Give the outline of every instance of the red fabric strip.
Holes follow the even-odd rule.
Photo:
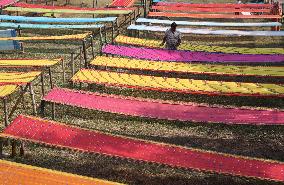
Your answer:
[[[211,8],[271,8],[274,6],[271,4],[245,4],[221,3],[212,3],[204,4],[186,3],[181,3],[163,2],[158,2],[157,5],[160,6],[170,6],[175,7],[173,6],[180,7],[188,7]]]
[[[11,137],[15,137],[55,146],[55,145],[84,151],[93,153],[97,153],[144,161],[165,164],[170,166],[202,170],[228,174],[259,178],[280,181],[284,181],[284,163],[273,161],[268,161],[224,154],[186,148],[170,145],[161,144],[134,139],[111,135],[95,131],[86,130],[57,123],[20,115],[4,130],[4,134]]]
[[[134,0],[113,0],[113,1],[110,6],[115,7],[129,7],[133,5],[134,4]]]
[[[113,95],[109,96],[97,93],[93,93],[64,89],[54,88],[42,100],[73,106],[95,110],[134,116],[173,120],[200,122],[227,123],[225,124],[244,124],[267,125],[284,125],[284,112],[280,111],[240,109],[201,106],[197,104],[185,104],[173,103],[151,100],[132,98],[120,96],[115,96]]]
[[[266,9],[250,8],[243,8],[239,9],[231,8],[200,8],[188,7],[170,6],[152,6],[152,9],[163,11],[172,11],[189,12],[214,12],[227,13],[244,12],[265,12],[269,13],[271,11],[270,9]]]

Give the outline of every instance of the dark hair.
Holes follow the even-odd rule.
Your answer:
[[[171,25],[171,27],[177,27],[177,25],[174,21]]]

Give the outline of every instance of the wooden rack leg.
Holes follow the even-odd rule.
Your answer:
[[[5,98],[3,99],[4,109],[4,123],[6,128],[8,125],[9,120],[8,117],[8,111],[7,102],[7,98]]]
[[[16,150],[16,142],[14,139],[11,143],[12,148],[11,151],[11,157],[15,157],[17,153]]]
[[[19,151],[21,157],[22,156],[23,156],[25,152],[25,149],[24,142],[21,142],[20,145],[20,153]]]
[[[42,117],[46,116],[45,115],[45,101],[43,100],[41,100],[40,111],[42,112],[40,112]]]
[[[65,65],[65,61],[66,60],[62,59],[62,64],[63,78],[63,84],[65,84],[66,78]]]
[[[112,45],[114,42],[114,22],[112,22],[112,27],[111,31],[112,33],[111,32],[112,36]]]
[[[86,44],[86,40],[85,39],[82,41],[83,45],[83,52],[85,65],[86,69],[88,67],[87,58]]]
[[[71,71],[72,77],[73,77],[75,73],[75,69],[74,58],[74,54],[72,51],[71,56]]]
[[[48,70],[50,81],[50,85],[51,89],[53,89],[53,85],[52,76],[51,68],[48,69]]]
[[[29,84],[29,88],[32,101],[33,110],[33,114],[36,115],[37,113],[36,107],[35,96],[32,84],[30,82]]]
[[[45,96],[44,83],[44,72],[42,72],[41,75],[41,84],[42,96]]]
[[[92,54],[93,60],[95,57],[94,44],[93,39],[94,39],[92,35],[91,38],[91,43],[90,41],[91,45]]]

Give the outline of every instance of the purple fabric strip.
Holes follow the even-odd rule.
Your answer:
[[[104,47],[102,51],[107,54],[110,54],[133,58],[150,60],[163,61],[169,61],[192,62],[196,61],[201,62],[258,62],[256,63],[263,62],[284,62],[284,55],[282,54],[267,55],[257,54],[230,54],[220,53],[200,52],[182,51],[178,50],[156,49],[133,47],[121,46],[108,44]]]

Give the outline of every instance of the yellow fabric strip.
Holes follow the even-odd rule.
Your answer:
[[[234,47],[213,46],[201,45],[194,45],[187,42],[187,43],[183,42],[179,47],[178,49],[181,50],[199,51],[214,52],[232,53],[251,54],[284,54],[284,48],[254,48]],[[115,42],[123,44],[127,44],[132,45],[150,47],[158,48],[162,48],[164,47],[159,44],[161,44],[161,40],[154,40],[138,38],[120,35],[115,38]]]
[[[30,37],[6,37],[0,38],[0,41],[5,41],[10,40],[17,41],[34,40],[78,40],[83,39],[89,36],[91,34],[89,33],[85,33],[83,34],[68,35],[58,36],[46,36],[38,37],[40,36]]]
[[[284,77],[284,67],[262,66],[246,66],[224,65],[198,64],[175,62],[151,61],[125,58],[111,57],[99,56],[94,59],[91,63],[91,65],[104,66],[111,67],[132,69],[147,70],[169,71],[174,72],[191,73],[204,74],[235,75],[242,75],[247,76],[245,75],[260,76],[278,76]]]
[[[16,85],[0,85],[0,98],[3,98],[15,92],[18,88],[18,86]]]
[[[9,60],[0,60],[0,67],[3,66],[3,67],[7,66],[11,67],[15,66],[28,67],[30,66],[35,67],[49,67],[57,64],[61,62],[63,60],[59,59],[50,60],[38,59],[32,60],[25,59],[11,60],[7,59]]]
[[[33,71],[31,72],[0,72],[0,83],[5,83],[9,84],[9,83],[13,84],[14,83],[16,84],[27,83],[31,82],[38,77],[41,73],[42,72],[37,71]]]
[[[119,86],[132,86],[142,88],[154,88],[164,90],[180,91],[189,92],[198,91],[206,93],[231,94],[253,95],[258,94],[264,96],[280,96],[284,95],[284,85],[270,84],[244,83],[231,82],[213,81],[199,80],[189,79],[169,78],[140,75],[121,73],[101,71],[89,69],[82,69],[75,74],[72,78],[72,82],[81,82],[103,84],[107,84]]]
[[[119,185],[119,183],[111,182],[109,181],[92,178],[81,176],[63,172],[36,167],[31,166],[17,163],[0,160],[0,167],[1,171],[0,176],[0,180],[1,184],[10,185],[17,185],[22,184],[37,185],[41,184],[50,185],[93,185],[97,184],[100,185]]]

